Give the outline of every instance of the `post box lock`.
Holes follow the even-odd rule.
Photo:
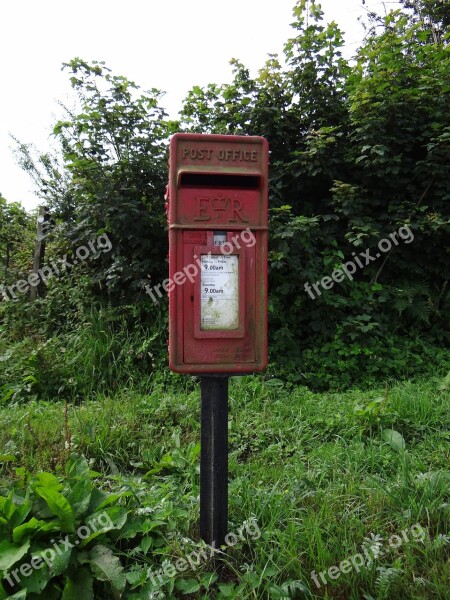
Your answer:
[[[170,145],[169,180],[166,196],[169,231],[169,360],[171,369],[183,373],[247,373],[263,369],[267,362],[267,244],[268,144],[263,137],[187,134],[177,134],[172,137]]]

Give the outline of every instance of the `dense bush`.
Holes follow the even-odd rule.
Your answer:
[[[397,375],[425,367],[426,359],[414,350],[417,338],[429,357],[442,358],[432,345],[445,346],[449,341],[448,324],[450,317],[447,282],[450,274],[450,260],[445,248],[449,238],[450,122],[447,108],[450,74],[448,23],[440,12],[430,12],[430,2],[412,12],[394,11],[383,20],[373,18],[372,26],[352,65],[344,61],[339,50],[344,41],[336,24],[323,25],[319,6],[301,0],[294,9],[296,35],[285,44],[285,69],[273,55],[254,80],[242,64],[234,61],[235,75],[232,84],[192,89],[183,108],[184,122],[188,130],[265,135],[271,147],[270,323],[272,358],[279,366],[290,356],[307,383],[323,384],[333,379],[348,383],[377,375]],[[331,279],[332,273],[351,260],[353,275],[335,283]],[[323,280],[326,284],[315,291],[312,285]],[[395,232],[403,235],[393,243]]]
[[[270,143],[270,305],[271,371],[315,387],[358,385],[369,379],[419,372],[440,362],[448,342],[450,257],[445,251],[449,236],[449,195],[450,121],[448,108],[450,74],[448,12],[431,1],[411,3],[381,19],[372,14],[366,38],[351,64],[342,57],[343,36],[336,24],[324,25],[319,4],[299,0],[294,7],[293,37],[285,44],[284,61],[272,54],[255,79],[240,61],[234,60],[234,80],[228,84],[192,88],[184,102],[180,123],[165,121],[158,90],[143,93],[126,78],[112,75],[104,65],[75,59],[68,64],[72,85],[79,95],[80,111],[55,124],[54,133],[62,151],[59,157],[45,155],[34,161],[29,147],[19,146],[23,165],[35,179],[40,195],[50,205],[52,214],[51,252],[56,256],[107,232],[113,249],[88,261],[73,276],[73,289],[56,282],[42,308],[47,329],[66,330],[64,308],[79,314],[79,324],[92,301],[105,305],[149,303],[142,288],[149,282],[166,278],[167,237],[163,204],[168,136],[177,129],[196,132],[264,135]],[[161,320],[146,337],[152,340],[152,352],[164,360]],[[138,319],[145,328],[152,309],[143,309]],[[343,264],[353,272],[337,280]]]

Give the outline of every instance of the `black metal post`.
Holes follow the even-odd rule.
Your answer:
[[[228,376],[211,375],[213,376],[201,376],[201,445],[200,468],[200,536],[207,544],[217,548],[224,544],[224,540],[227,533],[228,521]]]

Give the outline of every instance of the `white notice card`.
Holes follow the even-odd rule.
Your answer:
[[[201,330],[233,330],[239,328],[239,270],[238,265],[239,257],[235,255],[201,255]]]

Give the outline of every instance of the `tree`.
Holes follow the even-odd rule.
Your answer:
[[[421,24],[422,31],[427,31],[429,35],[429,39],[435,43],[442,43],[445,39],[446,32],[448,34],[450,23],[450,7],[449,3],[442,0],[401,0],[404,8],[412,11],[411,21]]]
[[[94,281],[104,285],[117,297],[121,295],[137,296],[150,278],[158,281],[164,277],[166,268],[167,238],[165,231],[164,194],[167,166],[167,139],[173,129],[173,124],[164,120],[165,114],[159,104],[162,94],[156,89],[141,93],[138,86],[124,77],[115,75],[102,63],[89,63],[77,58],[64,65],[70,73],[70,82],[78,96],[80,111],[75,113],[65,109],[66,117],[55,125],[54,134],[60,149],[60,156],[41,155],[36,161],[30,149],[23,145],[18,148],[22,165],[33,176],[41,197],[46,199],[58,228],[61,243],[71,246],[84,244],[106,231],[112,243],[112,251],[103,255],[89,266]]]
[[[380,34],[372,33],[357,54],[358,61],[347,84],[350,121],[346,161],[354,166],[347,191],[337,185],[334,198],[337,211],[349,213],[349,205],[357,202],[358,214],[348,218],[348,240],[364,239],[369,244],[406,223],[415,233],[415,244],[392,251],[374,272],[373,281],[382,281],[391,285],[385,289],[392,304],[404,317],[408,327],[419,320],[434,328],[439,336],[445,329],[445,313],[446,281],[450,274],[450,262],[443,252],[449,232],[448,199],[450,144],[450,120],[448,114],[450,67],[449,47],[444,41],[437,43],[416,16],[395,10],[384,19],[384,31]]]
[[[17,278],[19,273],[31,262],[32,242],[31,235],[33,224],[32,218],[19,203],[8,203],[4,197],[0,194],[0,263],[1,279],[6,283],[10,283],[13,279]]]
[[[342,34],[334,23],[324,26],[319,4],[302,0],[294,6],[294,37],[284,46],[286,68],[272,56],[254,80],[241,62],[234,60],[234,80],[230,85],[192,88],[183,110],[185,128],[217,132],[259,134],[268,137],[271,153],[270,299],[272,348],[283,357],[290,356],[310,382],[325,365],[348,370],[347,360],[352,362],[354,378],[371,357],[371,368],[382,369],[387,363],[379,357],[417,335],[441,344],[448,335],[445,325],[449,319],[446,281],[449,275],[449,260],[443,255],[448,235],[449,137],[448,104],[450,56],[442,16],[440,37],[433,36],[418,12],[405,9],[374,21],[352,67],[341,57]],[[414,244],[399,244],[378,261],[359,267],[355,276],[309,298],[303,285],[320,281],[360,252],[372,247],[404,225],[415,234]]]

